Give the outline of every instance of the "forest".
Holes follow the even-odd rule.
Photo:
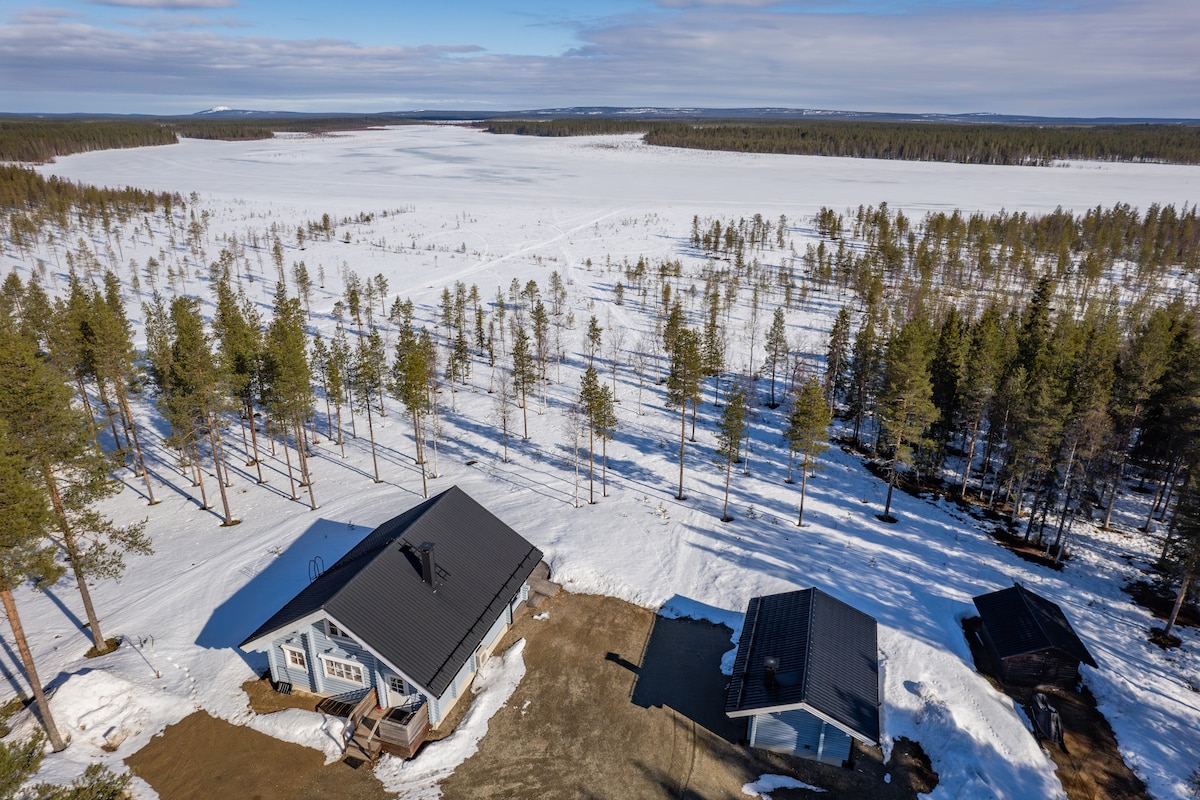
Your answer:
[[[1003,124],[955,124],[818,120],[783,123],[711,120],[704,123],[607,119],[560,119],[544,121],[494,120],[480,125],[490,133],[560,137],[641,132],[648,145],[742,152],[948,162],[973,164],[1046,166],[1060,160],[1086,160],[1152,162],[1191,164],[1200,163],[1200,127],[1177,125],[1042,126]]]
[[[540,120],[502,119],[474,124],[488,133],[555,137],[642,133],[645,143],[659,146],[755,153],[809,155],[982,164],[1047,166],[1062,160],[1086,160],[1200,164],[1200,126],[1157,124],[1046,126],[1007,124],[965,124],[823,120],[787,122],[713,119],[701,123],[602,117]],[[267,139],[280,130],[318,134],[417,123],[411,118],[374,114],[349,116],[207,117],[87,118],[48,119],[11,117],[0,119],[0,161],[47,163],[60,156],[96,150],[178,143],[179,137],[233,141]]]
[[[493,408],[487,429],[507,458],[510,440],[529,438],[528,411],[562,414],[562,449],[573,454],[578,502],[605,502],[617,380],[635,386],[638,416],[653,385],[664,387],[665,404],[644,410],[669,420],[679,471],[674,497],[687,498],[689,473],[704,459],[717,461],[726,481],[722,520],[730,519],[729,489],[767,419],[785,452],[803,526],[805,484],[834,443],[859,453],[888,484],[881,520],[890,521],[892,490],[939,493],[999,522],[1009,540],[1054,566],[1071,557],[1073,525],[1088,519],[1107,528],[1116,501],[1132,481],[1152,499],[1146,526],[1164,525],[1160,568],[1177,593],[1173,613],[1157,637],[1167,644],[1200,562],[1200,317],[1200,220],[1195,206],[1096,207],[1081,213],[929,213],[916,220],[883,204],[806,216],[694,217],[690,229],[678,231],[672,258],[587,259],[605,301],[636,315],[646,335],[635,341],[582,300],[556,268],[542,284],[524,277],[496,287],[450,281],[433,307],[390,292],[386,275],[360,276],[344,265],[306,264],[309,243],[332,242],[368,217],[325,215],[238,233],[218,232],[198,199],[133,190],[97,190],[9,166],[0,171],[0,242],[22,266],[0,285],[0,395],[14,399],[0,410],[0,483],[5,490],[0,590],[30,682],[37,683],[12,589],[72,571],[97,655],[110,649],[88,586],[122,574],[125,555],[150,549],[142,525],[116,525],[95,509],[131,476],[144,486],[151,516],[157,502],[146,461],[149,447],[189,482],[196,503],[233,527],[248,503],[230,475],[234,459],[261,475],[267,452],[285,459],[289,498],[316,510],[318,484],[308,462],[321,438],[344,452],[347,439],[369,439],[374,483],[381,480],[374,430],[380,418],[396,412],[408,428],[424,495],[437,474],[444,418],[459,414],[457,392],[485,385]],[[819,343],[790,336],[788,323],[831,305],[838,309]],[[312,296],[329,282],[339,293],[327,326],[313,321]],[[695,451],[700,410],[716,422],[702,457]],[[55,749],[65,746],[40,695],[47,738]],[[148,437],[136,410],[145,408],[166,435]],[[750,357],[734,359],[730,343],[742,336]],[[156,251],[142,261],[128,256],[125,247]],[[129,309],[144,327],[140,348]],[[268,303],[251,298],[271,286]]]
[[[67,117],[58,119],[11,117],[0,118],[0,161],[41,164],[53,161],[56,157],[98,150],[177,144],[180,137],[200,139],[235,141],[270,139],[279,130],[319,134],[335,131],[359,130],[382,125],[411,124],[411,120],[399,119],[376,115],[305,117],[297,114],[277,117],[230,118],[224,117],[149,117],[128,119]]]

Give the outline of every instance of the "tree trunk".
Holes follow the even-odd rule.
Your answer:
[[[196,444],[196,431],[192,431],[191,437],[192,441],[192,463],[195,470],[196,468],[196,485],[200,487],[200,506],[207,512],[213,506],[209,502],[209,494],[204,487],[204,470],[200,468],[200,452],[199,445]],[[216,482],[220,483],[220,479]]]
[[[1157,482],[1154,497],[1150,505],[1150,510],[1146,521],[1141,530],[1147,532],[1152,532],[1152,525],[1155,508],[1160,498],[1165,480],[1165,476]]]
[[[108,398],[107,393],[104,389],[102,380],[97,375],[97,383],[99,398],[104,409],[104,413],[109,422],[111,431],[114,437],[114,445],[117,451],[127,449],[128,443],[125,448],[122,447],[120,438],[115,422],[116,412]]]
[[[84,607],[94,647],[97,653],[106,652],[106,645],[91,598],[85,575],[81,572],[78,545],[66,513],[65,507],[51,469],[48,464],[43,464],[42,469],[44,478],[51,497],[52,507],[58,519],[60,530],[63,536],[62,545],[68,556],[71,566]]]
[[[804,528],[804,493],[809,486],[809,450],[804,450],[804,463],[800,465],[800,512],[796,519],[796,528]],[[883,516],[887,516],[885,512]]]
[[[594,495],[594,432],[591,421],[589,419],[589,504],[595,504]]]
[[[1176,622],[1193,579],[1195,568],[1197,561],[1197,556],[1194,552],[1186,567],[1182,583],[1178,594],[1163,632],[1163,638],[1169,636]]]
[[[251,436],[251,443],[253,451],[253,460],[257,469],[258,483],[261,484],[265,482],[262,475],[261,461],[258,449],[256,430],[256,425],[253,407],[253,400],[247,399],[246,406],[248,417]]]
[[[602,496],[607,497],[607,435],[602,438]]]
[[[310,509],[315,511],[318,507],[316,503],[311,474],[308,468],[308,459],[309,455],[306,451],[306,447],[302,446],[298,451],[303,485],[307,487],[310,498]],[[296,424],[298,431],[298,436],[303,446],[303,431],[301,417],[297,415],[296,420]]]
[[[217,443],[216,431],[211,412],[207,416],[210,439],[210,444],[212,448],[214,463],[214,469],[221,498],[223,504],[224,518],[222,525],[227,527],[238,523],[232,517],[226,490],[226,485],[222,473],[222,460],[220,450]]]
[[[80,396],[84,407],[94,445],[100,451],[95,423],[94,414],[84,383],[82,373],[76,370],[76,381]]]
[[[979,422],[981,422],[977,416],[972,425],[969,439],[969,443],[962,475],[962,481],[960,493],[960,499],[966,499],[971,467],[976,444]]]
[[[521,404],[523,419],[523,438],[527,441],[529,438],[528,430],[527,407],[527,398],[526,394],[525,381],[522,379],[521,394]]]
[[[0,590],[0,595],[27,678],[34,696],[38,714],[54,752],[59,752],[65,749],[66,745],[59,733],[53,718],[28,644],[11,589],[4,588]]]
[[[129,422],[129,427],[134,447],[136,462],[146,483],[148,495],[148,505],[156,505],[159,501],[155,499],[149,474],[145,464],[143,454],[133,418],[124,392],[119,392],[119,398]]]
[[[333,416],[327,388],[325,381],[323,380],[322,385],[322,389],[327,409],[327,438],[331,440],[333,439]]]
[[[726,480],[723,510],[721,518],[721,522],[727,522],[733,520],[728,513],[729,498],[733,457],[732,452],[727,458]]]
[[[285,455],[291,495],[290,500],[299,500],[295,490],[295,484],[287,441],[288,435],[286,427],[283,430],[283,450]],[[273,436],[271,441],[274,442]]]
[[[686,435],[687,403],[685,398],[681,404],[681,440],[679,452],[679,487],[676,499],[681,501],[686,499],[683,488],[684,476],[684,459]]]
[[[414,430],[414,439],[416,454],[416,463],[419,467],[421,471],[423,493],[423,497],[428,498],[428,493],[427,478],[423,456],[418,412],[414,410],[411,412]]]
[[[369,391],[367,394],[367,402],[365,405],[368,424],[374,470],[374,483],[380,483],[380,481],[375,442],[373,434],[373,422],[370,404]]]

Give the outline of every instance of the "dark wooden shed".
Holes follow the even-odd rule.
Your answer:
[[[975,597],[973,601],[980,613],[982,643],[997,675],[1004,683],[1019,686],[1051,685],[1072,689],[1080,681],[1079,664],[1097,665],[1058,605],[1016,583],[1013,587]]]

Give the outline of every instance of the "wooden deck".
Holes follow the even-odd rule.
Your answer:
[[[345,759],[360,762],[374,763],[382,752],[408,759],[413,757],[424,742],[429,730],[428,705],[423,700],[406,707],[379,708],[376,691],[372,688],[354,704],[343,698],[330,698],[322,704],[324,712],[347,717],[348,721],[343,740]]]

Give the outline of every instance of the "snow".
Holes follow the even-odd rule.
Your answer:
[[[550,388],[548,409],[531,403],[529,441],[514,437],[502,462],[486,365],[474,363],[471,389],[443,395],[440,471],[431,492],[457,484],[542,549],[557,581],[571,591],[613,595],[667,614],[727,623],[736,642],[746,602],[753,595],[817,586],[879,619],[884,750],[901,736],[920,742],[941,779],[932,798],[1055,798],[1063,795],[1049,759],[1030,734],[1020,710],[976,673],[959,622],[975,612],[970,597],[1020,582],[1059,601],[1101,666],[1083,676],[1115,730],[1126,760],[1160,800],[1187,797],[1184,781],[1200,749],[1200,659],[1195,631],[1182,629],[1183,647],[1167,653],[1145,642],[1151,617],[1121,593],[1120,586],[1154,559],[1157,538],[1076,527],[1076,556],[1061,573],[1048,572],[1007,552],[953,505],[896,494],[893,526],[877,521],[885,489],[855,458],[833,447],[809,485],[803,529],[795,526],[797,487],[786,486],[779,411],[757,408],[749,473],[732,476],[731,523],[719,523],[725,475],[712,464],[711,385],[707,386],[685,480],[687,502],[676,501],[678,416],[665,410],[653,358],[643,397],[628,365],[619,371],[618,437],[609,444],[609,495],[587,505],[586,465],[577,509],[574,466],[563,441],[561,405],[578,394],[582,329],[593,312],[607,331],[626,330],[625,351],[636,349],[650,326],[632,289],[624,306],[614,306],[608,262],[683,258],[687,272],[700,264],[684,247],[693,216],[789,218],[798,251],[814,236],[809,219],[822,205],[838,210],[884,201],[917,220],[926,211],[1078,211],[1099,205],[1192,202],[1200,198],[1200,167],[1076,162],[1059,168],[996,167],[662,150],[623,136],[566,139],[499,137],[455,127],[407,126],[398,129],[238,143],[187,140],[176,146],[76,154],[39,170],[91,183],[197,193],[188,208],[207,213],[206,258],[213,261],[227,236],[268,243],[247,251],[255,279],[246,292],[270,309],[270,230],[279,230],[288,261],[324,266],[327,287],[313,294],[313,323],[328,334],[344,268],[389,279],[389,297],[412,297],[419,319],[433,327],[440,291],[457,280],[478,284],[486,301],[515,277],[545,287],[554,269],[567,281],[576,327],[566,335],[570,358]],[[103,507],[119,524],[145,519],[157,553],[131,558],[123,580],[97,583],[93,593],[106,634],[126,642],[112,654],[88,661],[77,593],[67,580],[41,594],[23,587],[16,595],[42,677],[54,690],[52,705],[74,743],[46,760],[40,779],[66,782],[97,759],[116,769],[152,735],[197,709],[336,756],[340,720],[300,711],[262,717],[251,713],[239,685],[261,673],[266,658],[237,651],[236,644],[308,582],[310,564],[331,564],[374,526],[418,502],[421,493],[407,417],[392,400],[387,417],[375,419],[383,483],[374,484],[368,440],[347,438],[345,459],[328,443],[316,445],[311,465],[319,510],[289,500],[283,457],[264,453],[265,486],[243,459],[231,456],[233,528],[197,506],[194,488],[157,445],[147,453],[160,504],[148,509],[140,480],[122,472],[127,488]],[[470,752],[524,671],[519,650],[492,662],[461,730],[405,766],[389,759],[376,771],[394,791],[423,797]],[[818,296],[787,318],[790,337],[817,354],[841,299]],[[125,230],[115,262],[120,274],[170,246],[160,214],[154,239]],[[729,364],[742,371],[749,351],[744,303],[729,322]],[[0,653],[1,701],[25,688],[7,632]],[[295,228],[326,213],[335,219],[335,237],[296,248]],[[1123,497],[1127,532],[1144,520],[1146,497]],[[166,431],[144,403],[138,407],[146,439],[155,444]],[[66,284],[45,245],[35,250],[51,271],[50,291]],[[30,266],[7,247],[0,268],[28,275]],[[127,289],[130,313],[140,331],[145,277],[140,298]],[[208,288],[192,267],[187,289],[208,298]],[[227,431],[228,450],[241,455],[237,427]],[[81,233],[101,257],[104,235]],[[600,377],[611,379],[606,349]],[[364,212],[371,221],[342,223]]]
[[[763,798],[763,800],[773,800],[769,792],[776,789],[787,788],[803,789],[815,792],[824,792],[828,790],[808,784],[788,776],[764,774],[755,781],[742,786],[742,793],[749,796]]]

